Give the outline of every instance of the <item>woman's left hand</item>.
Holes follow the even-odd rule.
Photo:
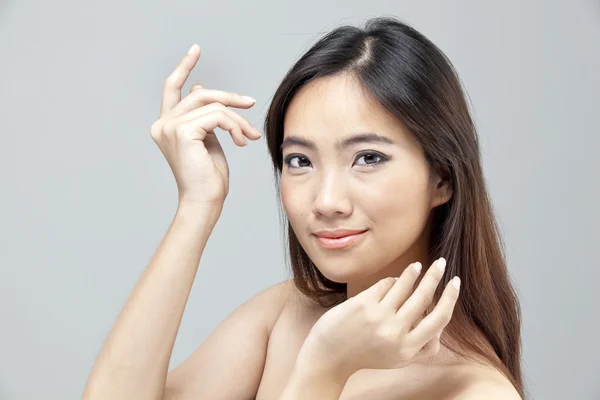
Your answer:
[[[355,372],[361,369],[384,369],[401,368],[418,359],[435,354],[439,351],[440,344],[439,339],[442,331],[449,322],[458,297],[460,280],[457,276],[447,285],[441,298],[431,313],[421,320],[423,314],[430,305],[436,288],[441,280],[446,262],[440,257],[428,270],[413,293],[413,287],[420,274],[420,263],[415,263],[406,268],[399,278],[390,277],[382,279],[366,290],[327,311],[314,325],[301,349],[298,360],[309,368],[333,374],[344,379],[348,378]]]

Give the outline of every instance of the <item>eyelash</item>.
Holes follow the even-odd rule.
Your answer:
[[[370,164],[364,164],[360,166],[365,166],[370,168],[377,167],[389,160],[389,158],[378,152],[368,151],[364,151],[366,152],[359,153],[355,161],[360,158],[367,155],[373,155],[381,159],[381,161]],[[291,160],[295,158],[299,158],[308,159],[304,156],[299,154],[291,154],[286,156],[283,161],[286,166],[291,169],[300,169],[304,167],[299,167],[291,166]]]

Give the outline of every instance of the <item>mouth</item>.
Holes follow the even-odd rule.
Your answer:
[[[346,248],[359,243],[364,237],[367,231],[367,230],[357,233],[338,237],[334,238],[322,237],[314,235],[318,242],[321,246],[327,249],[337,249]]]

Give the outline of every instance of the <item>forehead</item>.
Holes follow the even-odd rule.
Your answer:
[[[374,99],[360,87],[351,76],[332,76],[315,79],[303,87],[296,93],[287,110],[284,122],[284,137],[291,135],[304,137],[319,142],[329,137],[337,138],[356,132],[375,132],[380,135],[389,137],[400,143],[409,140],[401,124]]]

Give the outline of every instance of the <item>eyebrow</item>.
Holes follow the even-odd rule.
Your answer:
[[[338,141],[335,146],[338,151],[342,151],[358,143],[379,143],[395,145],[396,143],[391,139],[372,132],[363,132]],[[281,153],[286,147],[294,145],[302,146],[314,151],[317,151],[315,143],[310,140],[291,135],[287,137],[282,143],[280,147]]]

